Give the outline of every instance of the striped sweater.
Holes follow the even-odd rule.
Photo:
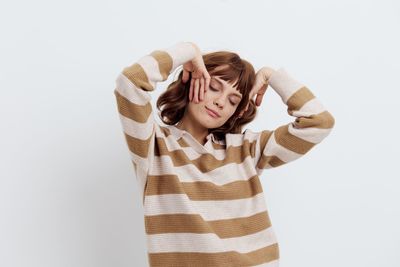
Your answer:
[[[173,125],[161,125],[156,121],[149,92],[155,89],[158,82],[165,81],[177,67],[195,57],[195,51],[192,45],[186,42],[180,42],[161,50],[156,50],[140,58],[136,63],[124,68],[117,78],[114,92],[123,131],[140,189],[144,213],[148,260],[151,266],[279,266],[279,246],[268,213],[261,183],[259,177],[264,169],[277,167],[297,159],[308,152],[315,145],[321,142],[330,132],[334,124],[334,118],[306,86],[300,83],[292,77],[281,67],[269,78],[269,84],[280,96],[287,108],[288,114],[296,118],[291,122],[280,126],[273,130],[254,131],[247,129],[241,134],[226,134],[225,139],[219,141],[210,133],[205,144],[201,144],[188,132],[180,129]]]

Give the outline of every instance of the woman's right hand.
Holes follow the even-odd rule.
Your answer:
[[[194,46],[197,52],[195,58],[183,64],[183,71],[182,82],[185,83],[189,80],[190,72],[191,74],[191,81],[189,95],[189,99],[190,101],[194,100],[197,103],[204,99],[204,92],[208,89],[210,82],[211,78],[205,66],[201,52],[201,51],[197,45],[191,42],[188,42]]]
[[[271,76],[275,71],[275,70],[269,67],[265,66],[259,70],[257,71],[254,84],[252,89],[251,90],[249,95],[249,99],[253,99],[254,95],[257,95],[255,102],[256,106],[260,106],[264,95],[267,89],[268,85],[269,79]],[[240,112],[239,116],[240,118],[243,114],[243,113],[247,111],[249,106],[248,102],[245,108],[245,109]]]

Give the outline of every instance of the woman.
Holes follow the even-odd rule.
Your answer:
[[[122,71],[117,79],[114,92],[123,129],[142,194],[149,266],[279,266],[279,248],[268,213],[259,176],[264,169],[277,167],[299,158],[328,135],[334,125],[334,119],[308,88],[293,78],[282,68],[276,71],[268,67],[263,67],[256,73],[250,63],[231,52],[219,51],[203,55],[196,44],[189,42],[180,42],[165,49],[153,51]],[[288,114],[296,118],[293,122],[282,125],[273,130],[252,131],[248,129],[242,132],[241,127],[254,119],[268,85],[276,91],[288,108]],[[151,98],[149,92],[155,89],[158,82],[165,81],[171,73],[182,65],[182,69],[177,79],[171,83],[157,101],[161,119],[166,125],[157,124],[150,102]]]

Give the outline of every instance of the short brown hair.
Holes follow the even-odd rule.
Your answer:
[[[230,133],[241,133],[243,125],[248,123],[255,119],[257,108],[252,98],[250,101],[248,111],[244,112],[241,118],[238,117],[239,113],[245,108],[249,100],[249,94],[254,84],[255,78],[255,71],[253,66],[247,61],[243,59],[237,54],[233,52],[223,51],[217,51],[209,53],[203,55],[203,60],[208,71],[211,76],[219,76],[234,87],[237,87],[242,95],[242,98],[233,115],[220,127],[209,129],[218,140],[225,140],[225,134]],[[157,107],[161,112],[160,117],[163,122],[168,125],[174,125],[182,119],[187,105],[189,101],[189,95],[191,76],[186,83],[182,82],[183,71],[181,69],[177,79],[168,86],[166,91],[161,94],[157,100]],[[219,66],[224,66],[223,68],[215,69]]]

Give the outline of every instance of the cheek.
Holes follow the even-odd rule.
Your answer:
[[[202,105],[204,105],[204,102],[195,103],[193,102],[188,102],[187,109],[188,113],[192,114],[196,116],[201,112]]]

